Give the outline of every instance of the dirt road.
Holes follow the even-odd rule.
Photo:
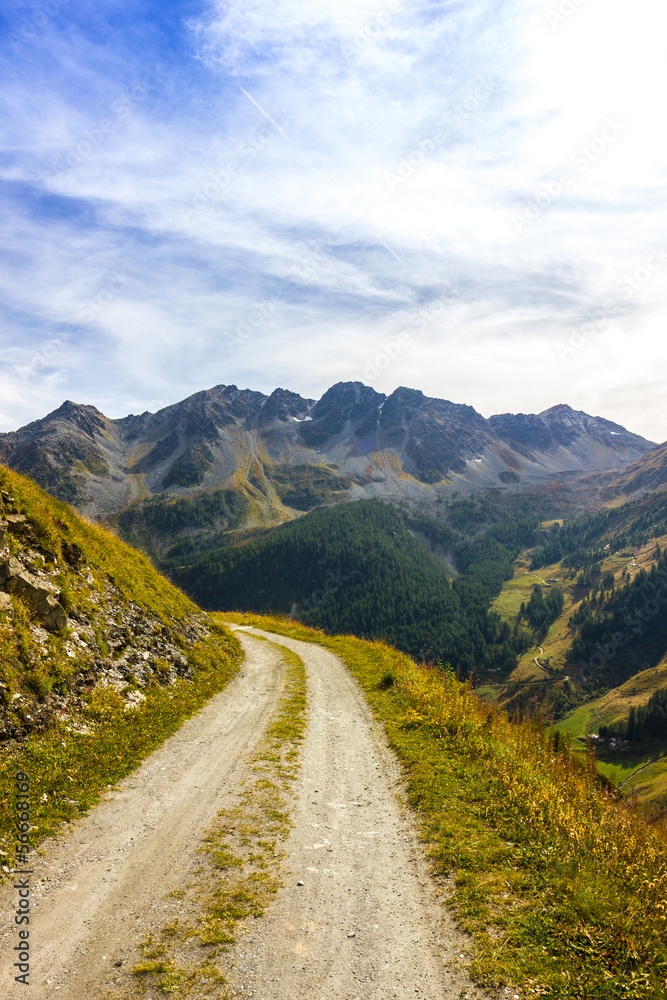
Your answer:
[[[299,653],[307,668],[310,725],[303,750],[294,827],[287,847],[291,872],[277,902],[237,948],[237,983],[244,993],[265,1000],[382,1000],[388,998],[433,1000],[478,996],[460,965],[464,942],[436,898],[423,855],[401,793],[399,769],[378,726],[373,721],[362,692],[341,661],[322,647],[271,635],[272,639]]]
[[[261,736],[280,695],[282,668],[279,654],[265,643],[255,643],[253,653],[231,684],[173,736],[104,801],[78,822],[62,839],[44,844],[45,857],[32,856],[37,880],[32,901],[34,909],[30,936],[34,947],[29,994],[35,1000],[60,995],[72,1000],[92,997],[95,987],[112,985],[121,972],[115,963],[139,960],[136,944],[141,936],[170,917],[170,906],[178,913],[178,900],[166,904],[164,894],[188,878],[202,834],[218,811],[223,793],[238,781],[246,754]],[[3,998],[26,997],[25,986],[14,983],[11,951],[16,941],[11,919],[17,902],[11,887],[4,887],[0,898],[3,934],[1,943],[0,994]]]
[[[399,772],[354,680],[336,657],[320,647],[271,635],[271,639],[298,652],[306,664],[309,702],[308,725],[282,889],[262,920],[253,920],[231,954],[233,992],[263,1000],[345,1000],[419,997],[429,1000],[478,995],[460,965],[464,943],[438,902],[399,790]],[[137,956],[138,938],[179,913],[179,900],[164,895],[192,877],[194,852],[226,793],[238,786],[247,758],[262,736],[281,695],[283,670],[277,650],[239,630],[247,658],[241,675],[100,804],[60,839],[45,845],[45,857],[34,857],[38,881],[30,932],[34,947],[30,992],[34,1000],[63,996],[71,1000],[89,1000],[101,988],[119,989]],[[14,984],[11,951],[15,937],[11,919],[15,903],[11,887],[3,887],[0,996],[25,997],[24,986]]]

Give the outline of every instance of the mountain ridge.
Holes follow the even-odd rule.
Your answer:
[[[565,473],[607,472],[640,460],[655,445],[614,422],[559,404],[536,414],[498,414],[486,419],[471,406],[424,395],[421,390],[400,386],[387,396],[360,382],[339,382],[315,401],[279,387],[269,394],[222,383],[157,411],[111,419],[94,406],[67,400],[55,410],[15,431],[0,434],[0,461],[34,478],[41,486],[95,519],[111,519],[130,506],[157,497],[186,498],[223,488],[236,491],[246,506],[246,524],[280,523],[322,503],[375,497],[418,505],[436,503],[445,495],[537,483]],[[322,481],[317,489],[312,489],[313,474]]]

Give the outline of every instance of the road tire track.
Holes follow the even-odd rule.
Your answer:
[[[59,995],[71,1000],[88,1000],[98,989],[114,989],[127,968],[141,959],[139,940],[179,913],[179,901],[163,899],[172,887],[186,884],[198,862],[197,849],[206,829],[216,815],[225,793],[237,786],[245,770],[245,758],[262,737],[282,692],[283,663],[279,652],[266,643],[254,641],[252,653],[229,685],[126,779],[119,783],[109,797],[55,839],[42,845],[43,858],[36,851],[31,862],[35,870],[30,929],[33,952],[29,994],[35,1000],[49,1000]],[[12,950],[16,937],[12,919],[15,902],[12,886],[4,886],[0,898],[2,909],[2,961],[0,965],[0,995],[4,998],[26,997],[24,985],[14,983]]]
[[[309,713],[307,733],[301,752],[301,766],[291,835],[285,847],[290,873],[283,873],[284,888],[264,919],[253,923],[236,948],[232,982],[237,995],[266,1000],[400,1000],[480,997],[465,969],[467,943],[438,897],[405,800],[400,770],[379,725],[375,723],[361,689],[340,659],[322,647],[251,628],[232,626],[245,646],[245,635],[260,634],[296,652],[306,665]]]
[[[199,867],[197,850],[220,807],[240,787],[251,766],[252,754],[276,713],[283,690],[284,668],[279,650],[259,637],[297,652],[305,664],[307,683],[307,733],[301,749],[290,835],[281,851],[283,885],[261,919],[247,918],[225,960],[225,977],[234,996],[266,1000],[434,1000],[482,997],[466,973],[468,939],[458,932],[435,887],[405,799],[400,769],[354,678],[339,658],[319,646],[248,628],[235,628],[247,655],[241,674],[98,806],[34,856],[38,882],[30,931],[34,946],[30,994],[36,1000],[85,1000],[101,994],[134,995],[137,982],[127,974],[142,957],[140,942],[183,914],[183,901],[169,890],[190,884]],[[0,897],[4,918],[0,994],[9,1000],[26,995],[13,978],[12,886],[5,886]],[[195,993],[204,1000],[219,1000],[229,988],[200,986]]]

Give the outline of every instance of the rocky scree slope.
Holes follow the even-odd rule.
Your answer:
[[[0,461],[32,477],[55,496],[67,500],[95,519],[114,518],[130,507],[188,498],[197,504],[214,502],[209,522],[214,531],[278,523],[324,503],[363,498],[403,499],[412,504],[432,503],[457,490],[466,493],[492,487],[511,487],[548,480],[564,472],[584,472],[618,468],[643,456],[653,444],[607,420],[557,405],[537,415],[503,414],[486,419],[471,407],[432,397],[402,386],[388,396],[358,382],[333,385],[317,402],[281,388],[268,395],[221,384],[159,411],[112,420],[91,406],[67,402],[47,416],[16,431],[0,435]]]
[[[662,491],[667,489],[667,442],[649,451],[640,458],[624,467],[621,471],[590,478],[596,479],[601,487],[601,496],[606,499],[622,496],[638,497],[652,491]]]
[[[148,561],[108,532],[83,521],[64,504],[51,499],[27,479],[0,467],[0,574],[0,741],[5,747],[49,726],[55,718],[77,724],[84,701],[88,703],[102,689],[118,692],[128,710],[142,702],[150,688],[167,687],[180,677],[191,678],[190,652],[196,644],[211,638],[211,627],[203,613],[155,571]]]

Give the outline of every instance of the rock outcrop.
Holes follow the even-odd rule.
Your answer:
[[[33,573],[29,571],[16,557],[11,557],[0,565],[0,589],[7,594],[15,594],[20,597],[34,614],[37,621],[50,631],[56,631],[65,627],[67,623],[67,616],[63,608],[55,598],[49,586]]]
[[[57,717],[76,726],[84,700],[96,688],[112,688],[125,702],[126,710],[134,710],[146,699],[142,691],[156,684],[163,687],[193,675],[187,652],[210,633],[204,614],[194,613],[188,619],[170,622],[126,599],[111,579],[88,564],[86,555],[71,537],[65,523],[58,541],[46,536],[38,521],[20,510],[13,495],[0,491],[0,677],[0,745],[25,739],[31,732],[45,728]],[[18,629],[22,630],[21,642],[11,642]]]

